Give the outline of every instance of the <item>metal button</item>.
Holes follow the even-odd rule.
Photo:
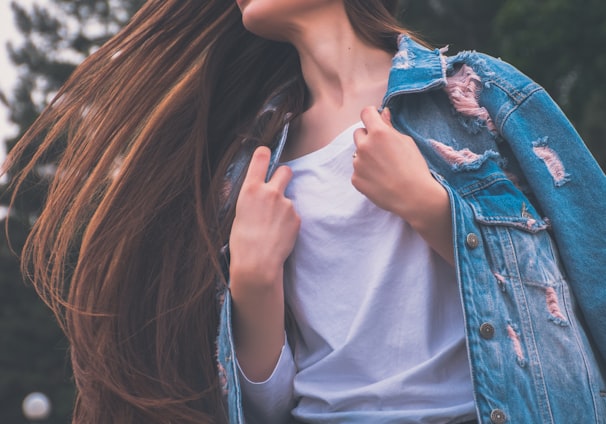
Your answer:
[[[474,233],[469,233],[466,237],[466,243],[469,248],[474,249],[478,247],[479,245],[479,240],[478,236]]]
[[[506,422],[507,421],[507,417],[505,413],[501,410],[500,409],[496,409],[491,412],[491,416],[490,416],[492,423],[497,424],[501,424]]]
[[[495,333],[495,329],[494,326],[489,323],[483,323],[480,327],[480,333],[481,337],[488,340],[493,338]]]

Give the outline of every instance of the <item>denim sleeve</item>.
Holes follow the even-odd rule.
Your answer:
[[[604,212],[606,208],[606,177],[578,134],[559,107],[543,89],[511,66],[500,61],[497,72],[504,80],[498,81],[486,91],[493,92],[493,96],[485,96],[487,106],[499,131],[512,150],[541,209],[551,223],[551,228],[568,280],[582,312],[589,330],[603,358],[606,359],[606,327],[605,323],[606,299],[606,285],[603,277],[606,261],[606,223]]]
[[[296,368],[291,350],[287,342],[285,342],[277,363],[270,377],[262,382],[252,382],[245,375],[238,363],[238,372],[242,391],[244,415],[247,424],[282,423],[290,422],[290,412],[294,407],[293,382],[296,372]]]

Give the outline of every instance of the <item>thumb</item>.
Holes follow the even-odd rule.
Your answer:
[[[393,127],[392,123],[391,122],[391,112],[389,108],[387,107],[386,107],[382,110],[381,115],[381,116],[383,120],[388,126]]]

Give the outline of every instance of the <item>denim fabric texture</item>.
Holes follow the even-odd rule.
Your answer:
[[[463,52],[448,58],[443,50],[430,50],[401,35],[399,52],[395,55],[383,106],[391,109],[393,127],[412,137],[425,157],[435,178],[444,186],[450,196],[456,269],[465,319],[467,344],[478,417],[480,423],[606,423],[606,219],[606,177],[560,109],[541,87],[506,62],[475,52]],[[228,403],[231,423],[244,423],[231,329],[229,289],[221,290],[222,313],[218,339],[218,362]],[[275,151],[282,150],[287,127],[276,144]],[[227,177],[235,182],[241,175],[232,174]]]

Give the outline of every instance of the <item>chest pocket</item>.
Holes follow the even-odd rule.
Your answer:
[[[516,299],[516,305],[528,304],[528,308],[551,319],[555,316],[548,311],[555,305],[550,299],[567,299],[565,303],[570,304],[567,291],[563,287],[563,272],[555,244],[550,236],[548,220],[542,217],[524,194],[502,173],[493,173],[457,190],[473,211],[474,218],[480,229],[489,265],[504,296],[507,292]],[[558,311],[556,318],[562,322],[567,322],[566,313]]]
[[[540,216],[536,209],[522,192],[502,173],[495,173],[462,188],[458,190],[459,194],[468,201],[474,213],[476,221],[485,225],[496,225],[512,227],[531,233],[535,233],[544,230],[548,227],[548,222]]]

